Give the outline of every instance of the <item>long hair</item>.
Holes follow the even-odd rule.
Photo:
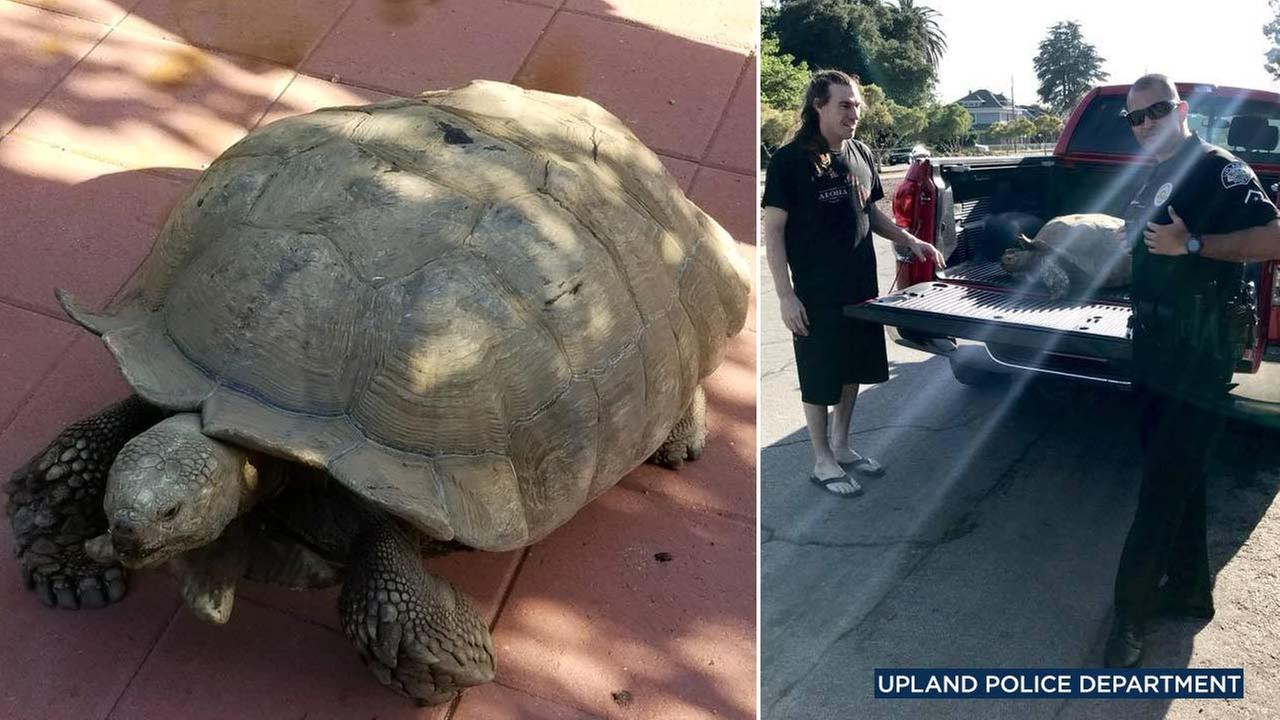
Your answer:
[[[812,75],[799,112],[798,123],[788,138],[788,142],[796,142],[819,170],[823,169],[829,161],[829,148],[821,133],[818,113],[814,105],[824,106],[830,100],[830,85],[844,85],[854,89],[858,88],[859,78],[839,70],[828,69],[815,71]]]

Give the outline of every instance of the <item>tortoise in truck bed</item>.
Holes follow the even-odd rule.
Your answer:
[[[422,569],[420,554],[461,548],[500,551],[535,543],[648,458],[671,466],[698,456],[706,439],[701,381],[718,366],[727,342],[744,324],[749,290],[746,267],[727,232],[686,199],[658,159],[611,114],[589,101],[482,81],[461,88],[366,106],[327,109],[273,123],[245,137],[213,163],[171,215],[130,291],[103,314],[90,313],[59,292],[66,312],[105,341],[136,395],[67,429],[10,480],[8,511],[24,576],[46,604],[70,608],[107,605],[125,594],[124,569],[165,565],[177,574],[186,605],[205,620],[225,623],[241,576],[305,589],[341,583],[340,624],[379,681],[423,703],[439,703],[494,675],[493,649],[486,624],[452,586]]]
[[[1011,275],[1029,277],[1043,285],[1053,300],[1072,295],[1085,296],[1100,288],[1111,289],[1127,287],[1130,281],[1131,265],[1122,234],[1124,219],[1103,214],[1091,213],[1066,215],[1054,218],[1045,223],[1033,240],[1021,234],[1018,238],[1019,248],[1006,250],[1001,257],[1002,268]]]

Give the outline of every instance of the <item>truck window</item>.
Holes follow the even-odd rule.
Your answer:
[[[1229,150],[1247,163],[1280,163],[1280,103],[1201,93],[1186,96],[1189,107],[1188,126],[1208,142]],[[1120,113],[1124,108],[1125,95],[1098,95],[1083,112],[1076,129],[1068,143],[1068,153],[1096,153],[1127,156],[1139,154],[1137,143]]]

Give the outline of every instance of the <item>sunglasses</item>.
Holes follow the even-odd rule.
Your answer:
[[[1137,127],[1142,125],[1148,117],[1154,121],[1169,115],[1172,110],[1178,106],[1179,102],[1167,100],[1162,100],[1144,108],[1132,111],[1122,110],[1120,115],[1127,120],[1131,127]]]

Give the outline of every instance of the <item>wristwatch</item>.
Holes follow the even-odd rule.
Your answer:
[[[1202,242],[1200,237],[1195,234],[1189,234],[1186,241],[1185,246],[1188,254],[1195,256],[1199,255],[1202,249]]]

